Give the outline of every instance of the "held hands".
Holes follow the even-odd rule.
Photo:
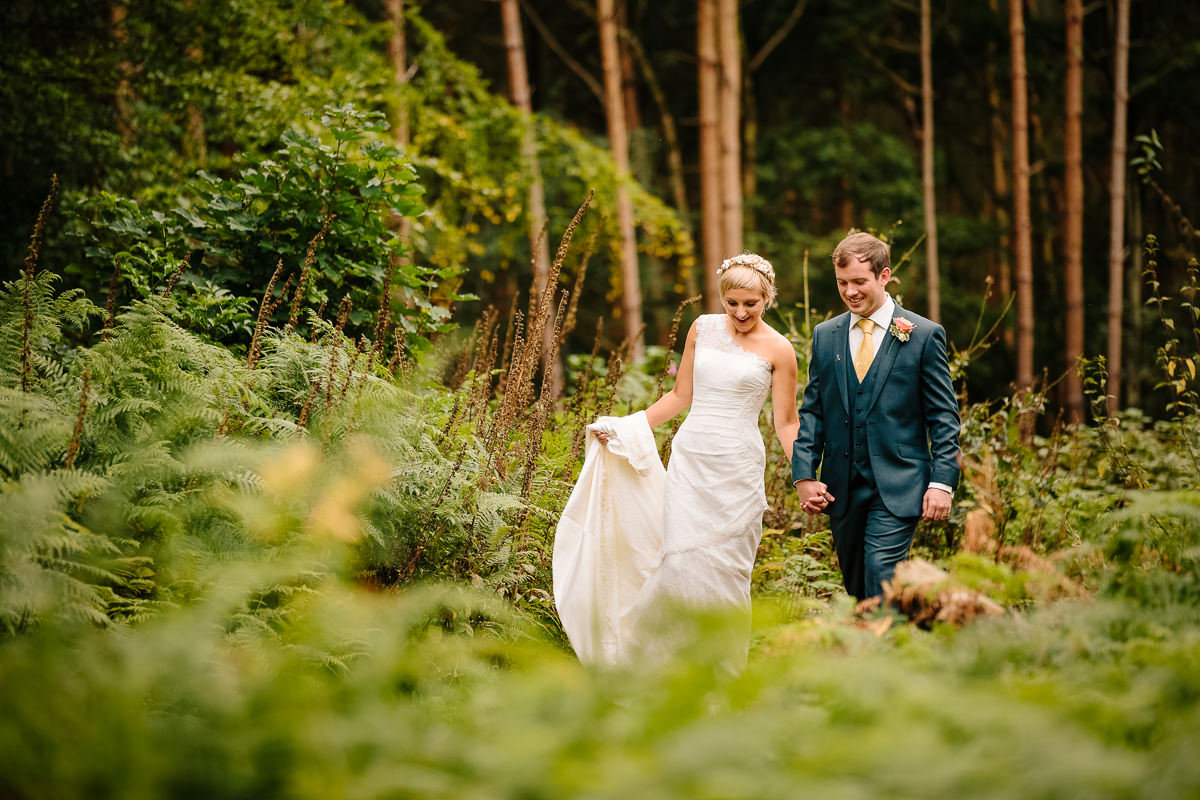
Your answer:
[[[826,484],[815,480],[802,480],[796,482],[795,486],[801,503],[801,509],[810,515],[825,513],[829,504],[833,502],[835,498],[828,492]]]
[[[949,518],[952,502],[951,494],[942,489],[931,487],[926,490],[923,498],[922,511],[922,519],[929,521],[942,521]]]

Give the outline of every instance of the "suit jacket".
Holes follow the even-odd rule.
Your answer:
[[[960,470],[958,463],[960,422],[957,403],[947,363],[945,331],[940,325],[897,306],[892,318],[905,317],[915,324],[908,341],[900,341],[888,330],[870,369],[879,370],[864,412],[870,463],[882,501],[891,513],[900,517],[920,516],[924,494],[931,481],[957,487]],[[792,481],[821,478],[835,499],[827,511],[833,517],[846,513],[851,473],[853,360],[848,345],[851,315],[849,311],[818,325],[814,330],[808,380],[800,412],[800,425],[792,456]]]

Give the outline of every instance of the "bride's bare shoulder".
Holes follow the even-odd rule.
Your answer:
[[[766,326],[769,332],[768,343],[769,351],[772,357],[772,361],[776,361],[785,362],[789,360],[794,364],[796,357],[795,350],[790,340],[785,336],[773,328]]]

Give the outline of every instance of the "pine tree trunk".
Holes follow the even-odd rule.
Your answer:
[[[930,0],[921,0],[920,12],[921,20],[921,52],[923,117],[922,126],[922,167],[927,263],[928,301],[928,312],[930,319],[940,323],[940,281],[938,263],[938,247],[935,190],[932,61],[931,55],[932,47]]]
[[[1116,39],[1115,49],[1113,135],[1111,152],[1108,333],[1107,340],[1108,387],[1107,410],[1110,416],[1116,414],[1121,405],[1123,374],[1122,333],[1123,326],[1124,234],[1128,84],[1128,65],[1130,0],[1117,0]]]
[[[630,178],[627,137],[624,109],[616,11],[613,0],[597,0],[597,13],[600,30],[601,53],[604,77],[605,101],[608,131],[617,173],[616,190],[617,215],[621,241],[622,315],[630,356],[635,360],[640,359],[643,353],[641,294],[632,204],[627,184]]]
[[[392,33],[388,43],[388,52],[393,68],[393,75],[397,85],[400,89],[393,130],[393,135],[397,145],[406,156],[410,141],[410,126],[408,100],[403,88],[408,81],[406,34],[404,15],[404,0],[387,0],[387,10],[392,26]],[[402,217],[399,224],[399,234],[407,241],[411,233],[412,223],[410,217]]]
[[[726,251],[721,220],[721,147],[718,123],[720,112],[718,62],[716,38],[717,0],[698,0],[698,21],[697,25],[698,49],[699,113],[700,140],[699,144],[701,211],[700,225],[702,258],[700,267],[704,277],[704,291],[708,312],[721,312],[721,301],[718,291],[718,281],[715,271],[725,256]]]
[[[118,77],[117,84],[114,90],[113,101],[117,131],[125,147],[132,147],[135,139],[131,108],[131,93],[129,77],[133,72],[133,64],[127,60],[122,59],[117,65],[116,73]],[[112,37],[118,50],[124,51],[129,42],[129,34],[125,22],[128,7],[119,3],[114,3],[109,10],[109,24]]]
[[[738,13],[738,0],[718,0],[718,45],[720,68],[720,112],[722,227],[724,248],[727,256],[742,252],[742,192],[740,135],[741,123],[741,55]]]
[[[530,308],[530,319],[536,319],[534,309],[547,287],[550,263],[544,189],[537,149],[537,142],[532,113],[532,105],[518,0],[501,0],[501,11],[509,77],[510,99],[521,114],[523,127],[521,137],[521,159],[529,179],[527,200],[529,229],[528,233],[533,271]],[[548,324],[542,332],[542,365],[554,370],[552,381],[555,396],[561,393],[561,365],[547,365],[546,361],[553,349],[554,335],[553,324]],[[555,300],[552,293],[548,298],[552,306]]]
[[[1006,131],[1002,116],[999,90],[992,58],[988,57],[986,67],[986,74],[990,115],[989,137],[991,148],[992,174],[994,197],[994,222],[998,232],[997,247],[993,248],[995,267],[993,278],[995,282],[997,302],[1002,305],[1007,304],[1013,291],[1012,264],[1010,258],[1012,243],[1010,231],[1011,223],[1007,206],[1010,201],[1008,179],[1004,155]],[[1013,328],[1009,323],[1003,327],[1002,340],[1010,351],[1014,344]],[[997,0],[991,0],[993,10],[998,10]],[[988,56],[994,55],[994,50],[990,50]]]
[[[1012,93],[1014,236],[1015,258],[1015,276],[1017,300],[1017,368],[1016,385],[1021,389],[1031,389],[1033,384],[1033,361],[1034,327],[1032,249],[1030,206],[1030,185],[1027,72],[1025,61],[1025,31],[1023,15],[1023,0],[1009,0],[1011,52]]]
[[[1084,403],[1081,378],[1078,371],[1083,354],[1084,322],[1083,273],[1082,259],[1083,237],[1082,95],[1083,72],[1082,58],[1083,40],[1083,0],[1066,0],[1066,28],[1067,66],[1065,96],[1065,131],[1064,135],[1065,181],[1064,275],[1066,306],[1065,354],[1067,371],[1064,382],[1065,402],[1068,420],[1075,423],[1082,422],[1084,415]]]

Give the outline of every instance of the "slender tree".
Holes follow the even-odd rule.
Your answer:
[[[409,68],[407,64],[407,50],[406,29],[404,15],[404,0],[387,0],[387,11],[392,27],[392,32],[388,42],[388,53],[393,69],[393,75],[399,90],[399,96],[393,129],[393,135],[399,148],[407,152],[410,141],[410,126],[408,102],[404,89],[410,77]],[[401,218],[399,229],[401,236],[407,239],[411,232],[412,221],[406,216]]]
[[[1083,0],[1066,0],[1066,49],[1067,63],[1065,97],[1065,131],[1064,135],[1065,185],[1064,276],[1066,304],[1065,354],[1067,371],[1064,383],[1065,403],[1069,421],[1079,422],[1083,419],[1084,404],[1081,377],[1078,370],[1083,354],[1084,321],[1083,274],[1082,255],[1083,235],[1082,92]]]
[[[738,6],[738,0],[718,0],[718,49],[720,66],[719,123],[721,150],[721,214],[725,256],[736,254],[742,250],[742,171],[740,139],[741,121],[741,55]]]
[[[1023,390],[1033,386],[1034,308],[1033,295],[1032,239],[1030,209],[1030,184],[1027,73],[1025,59],[1025,30],[1023,12],[1023,0],[1009,0],[1009,12],[1011,52],[1014,230],[1015,276],[1017,300],[1017,368],[1016,385]]]
[[[725,249],[721,213],[721,145],[718,128],[720,113],[717,43],[717,11],[716,0],[698,0],[697,36],[699,95],[699,158],[701,209],[701,234],[702,270],[705,277],[704,292],[709,312],[719,312],[721,307],[715,270],[724,257]]]
[[[1113,416],[1120,407],[1123,377],[1122,331],[1123,327],[1124,238],[1126,158],[1130,0],[1116,0],[1116,40],[1115,44],[1113,134],[1111,150],[1110,187],[1109,298],[1108,308],[1107,355],[1108,370],[1107,411]]]
[[[933,87],[932,80],[932,41],[930,0],[921,0],[920,8],[921,28],[922,115],[922,172],[927,261],[928,313],[933,321],[940,322],[940,279],[939,275],[934,163]]]
[[[604,78],[606,116],[611,148],[616,166],[616,199],[621,248],[622,314],[630,355],[636,360],[642,356],[643,349],[641,294],[632,204],[628,186],[630,180],[629,159],[622,87],[617,17],[613,0],[596,0]]]
[[[533,261],[533,298],[541,297],[546,285],[550,263],[547,237],[544,231],[547,220],[544,197],[544,186],[540,171],[536,135],[533,122],[531,94],[528,76],[518,0],[501,0],[501,13],[508,68],[510,99],[522,116],[521,160],[530,179],[527,198],[529,223],[528,235]],[[543,353],[548,353],[553,336],[553,330],[546,330],[548,340]]]

